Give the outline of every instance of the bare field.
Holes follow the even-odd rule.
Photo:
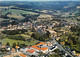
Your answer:
[[[24,19],[24,17],[20,15],[13,14],[11,15],[7,15],[8,17],[12,17],[18,19]]]

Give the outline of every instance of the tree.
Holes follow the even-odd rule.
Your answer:
[[[34,38],[35,37],[35,33],[34,33],[30,36]]]
[[[16,43],[13,43],[13,46],[11,47],[15,48],[16,47]]]
[[[34,27],[30,30],[33,32],[35,32],[36,31]]]
[[[1,45],[3,43],[1,42],[0,42]]]
[[[7,41],[6,46],[10,46],[9,41],[8,43]]]
[[[30,57],[35,57],[35,55],[33,55]]]
[[[13,56],[16,57],[21,57],[19,56]]]
[[[56,53],[60,53],[60,51],[61,50],[57,49],[53,51]]]
[[[50,34],[49,30],[48,32],[47,30],[46,34],[49,39]]]
[[[40,35],[39,33],[34,33],[30,36],[37,40],[39,39]]]
[[[17,42],[17,46],[21,45],[19,44],[21,43]]]
[[[32,38],[37,40],[44,41],[49,40],[49,37],[50,33],[48,32],[43,34],[42,32],[42,34],[37,32],[33,33],[31,36]]]
[[[58,53],[54,53],[54,54],[49,55],[49,57],[61,57]]]
[[[72,57],[69,55],[65,56],[68,57]]]

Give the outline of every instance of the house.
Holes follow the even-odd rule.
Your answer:
[[[22,47],[20,50],[20,52],[22,52],[26,54],[38,56],[40,54],[36,52],[35,49],[26,47],[26,48],[23,49]]]
[[[8,27],[12,27],[11,23],[9,26],[8,24]]]
[[[16,51],[13,47],[11,51],[11,52],[15,52]]]
[[[76,51],[73,50],[72,52],[75,56],[76,55]]]
[[[58,33],[53,30],[46,29],[48,30],[46,31],[48,31],[52,34],[55,34]]]
[[[49,52],[51,52],[57,48],[57,45],[55,43],[54,45],[49,42],[45,43],[43,42],[41,42],[38,44],[30,47],[33,49],[37,52],[42,52],[46,54]]]
[[[57,45],[52,46],[54,47],[49,48],[49,50],[50,52],[55,50],[56,48],[57,50]]]
[[[29,50],[26,51],[30,53],[35,53],[35,50],[33,49]]]
[[[58,41],[60,38],[61,37],[57,37],[56,40]]]
[[[11,47],[7,46],[6,45],[6,50],[11,50]]]
[[[52,45],[49,41],[47,44],[48,46],[52,46]]]
[[[21,52],[25,52],[26,54],[26,51],[29,49],[27,48],[23,48],[25,49],[21,48],[20,50]]]
[[[80,54],[78,53],[77,52],[76,56],[80,57]]]
[[[41,47],[41,51],[44,53],[48,52],[48,48],[46,47],[42,48]]]
[[[47,13],[47,10],[42,10],[44,11],[40,11],[40,12]]]
[[[17,46],[16,47],[17,50],[16,50],[18,53],[18,49],[21,47]]]
[[[64,45],[66,43],[64,42],[60,42],[60,44]]]
[[[28,56],[21,53],[18,55],[21,57],[26,57]]]
[[[53,27],[52,26],[48,26],[48,29],[53,29]]]
[[[3,45],[2,44],[2,48],[5,48],[7,46]]]
[[[38,52],[41,51],[44,53],[46,53],[48,50],[47,46],[46,48],[47,44],[43,42],[41,42],[38,44],[30,47],[33,49],[36,49],[34,50]]]
[[[16,48],[21,48],[18,46],[16,46]]]

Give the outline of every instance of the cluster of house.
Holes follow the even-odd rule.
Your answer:
[[[44,32],[48,29],[50,29],[50,30],[54,28],[52,27],[56,27],[54,26],[59,25],[59,23],[55,21],[53,24],[47,25],[33,25],[32,23],[28,22],[20,23],[16,25],[11,25],[11,24],[6,27],[3,27],[0,29],[1,31],[6,30],[11,30],[24,29],[30,29],[34,28],[35,30],[40,32]],[[50,31],[51,33],[53,32],[51,31]]]
[[[51,24],[47,25],[33,25],[33,27],[36,31],[40,32],[44,32],[44,34],[47,30],[48,31],[51,33],[55,33],[55,31],[53,29],[54,27],[60,24],[59,22],[55,21]]]
[[[29,23],[24,22],[26,23],[20,23],[16,25],[11,25],[11,24],[6,27],[2,27],[0,30],[13,30],[22,29],[26,29],[31,28],[32,24],[33,23],[27,22]]]
[[[27,46],[24,48],[20,48],[19,46],[15,46],[15,48],[9,47],[11,46],[1,45],[1,48],[0,49],[2,49],[6,48],[4,49],[8,51],[7,54],[6,53],[5,51],[4,54],[6,54],[6,55],[2,56],[5,57],[12,57],[17,56],[24,57],[28,57],[32,55],[38,56],[40,52],[44,53],[45,54],[49,54],[56,49],[57,49],[57,45],[55,44],[49,43],[51,42],[43,43],[45,42],[41,42],[37,44],[32,46]]]
[[[33,55],[38,56],[39,54],[39,52],[46,53],[44,54],[49,54],[50,53],[56,49],[57,49],[57,45],[55,43],[53,46],[53,44],[49,42],[47,43],[41,42],[35,45],[30,47],[22,48],[20,50],[21,52],[26,53],[29,55]]]
[[[14,48],[4,45],[0,45],[0,50],[2,48],[4,51],[4,48],[8,51],[10,52],[7,52],[7,54],[6,53],[5,51],[4,54],[6,54],[6,55],[2,56],[5,57],[12,57],[16,56],[25,57],[30,57],[31,55],[35,55],[36,56],[41,55],[39,53],[41,52],[45,54],[52,54],[54,50],[58,48],[59,47],[55,44],[53,44],[49,42],[43,43],[45,42],[39,42],[38,44],[31,46],[26,46],[25,48],[21,48],[18,46],[17,46]],[[80,54],[75,52],[76,51],[72,51],[72,53],[76,55],[78,57],[80,56]]]
[[[24,29],[29,29],[27,30],[31,29],[35,28],[33,29],[39,32],[46,33],[46,31],[48,31],[52,34],[51,35],[55,34],[53,35],[57,36],[57,32],[54,30],[52,29],[55,27],[60,24],[60,22],[54,21],[54,23],[47,25],[33,25],[32,23],[28,22],[20,23],[16,25],[8,25],[7,27],[3,27],[0,29],[1,31],[6,30],[11,30]],[[60,30],[63,31],[60,33],[64,33],[62,32],[67,33],[66,32],[65,30]],[[65,25],[65,27],[69,27],[71,26]],[[65,24],[64,22],[63,24]]]
[[[15,46],[15,48],[13,48],[9,46],[6,46],[6,45],[0,45],[0,49],[5,52],[1,52],[6,55],[3,55],[3,57],[14,57],[14,56],[20,56],[20,57],[29,57],[27,55],[23,54],[23,53],[19,52],[19,50],[18,49],[21,48],[19,46]],[[6,51],[3,50],[6,50]],[[6,52],[7,51],[7,52]]]
[[[2,57],[13,57],[17,56],[22,57],[30,57],[20,52],[16,52],[14,53],[9,54],[11,55],[6,55]]]

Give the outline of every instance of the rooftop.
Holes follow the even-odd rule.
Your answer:
[[[27,56],[21,53],[19,55],[23,57],[27,57]]]
[[[44,51],[48,49],[48,48],[43,45],[48,45],[46,43],[42,42],[41,42],[38,44],[30,47],[40,50],[43,50]],[[44,47],[43,48],[43,46],[44,46]]]
[[[31,53],[32,53],[36,50],[32,49],[30,50],[26,50]]]

